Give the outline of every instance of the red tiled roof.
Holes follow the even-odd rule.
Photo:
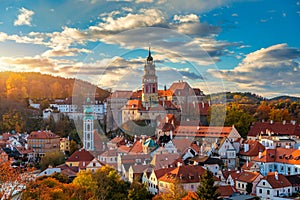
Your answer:
[[[225,179],[228,179],[229,175],[234,174],[238,171],[236,170],[224,170],[226,171],[222,171],[222,173]]]
[[[84,149],[80,149],[75,152],[68,158],[67,162],[81,162],[86,161],[84,162],[89,162],[94,159],[94,156],[88,151]]]
[[[232,195],[235,191],[233,187],[229,185],[220,185],[218,188],[218,192],[219,192],[221,197],[228,197]]]
[[[182,139],[173,139],[172,141],[174,145],[177,149],[178,153],[183,153],[191,146],[192,142],[190,139],[186,139],[184,138]]]
[[[162,168],[160,169],[154,170],[155,175],[157,179],[158,179],[164,175],[168,172],[174,169],[175,168]]]
[[[132,147],[129,151],[129,154],[136,154],[143,153],[143,147],[142,142],[138,140],[138,141],[135,142]]]
[[[163,97],[168,96],[166,97],[171,96],[173,95],[173,92],[170,90],[158,90],[158,96]]]
[[[26,150],[26,148],[22,146],[23,147],[15,147],[21,154],[25,154],[32,153],[34,152],[32,148],[30,147],[29,146]]]
[[[160,178],[159,177],[159,181],[172,182],[176,179],[179,179],[181,183],[195,183],[200,181],[200,178],[205,171],[206,171],[202,166],[192,165],[184,165],[176,168],[167,173]]]
[[[99,155],[102,157],[116,157],[117,155],[117,149],[111,149],[109,150],[108,150],[104,152],[101,154]]]
[[[122,137],[117,136],[116,137],[110,140],[109,142],[112,143],[118,144],[125,141],[125,137],[121,136]]]
[[[123,152],[128,153],[130,151],[131,147],[126,145],[120,145],[117,150],[119,151],[117,152]]]
[[[177,136],[181,136],[200,137],[227,137],[230,133],[233,127],[223,127],[205,126],[178,126],[175,130],[175,135]]]
[[[165,153],[167,154],[154,154],[154,155],[150,163],[154,168],[155,169],[166,168],[172,166],[170,165],[175,166],[174,163],[180,156],[179,154],[169,153]]]
[[[141,165],[132,165],[133,173],[140,173],[140,174],[144,172],[144,170],[145,170],[150,166],[148,165],[143,165],[139,164]]]
[[[239,181],[243,182],[252,183],[260,174],[261,173],[255,172],[242,171],[239,175],[236,180]]]
[[[12,134],[8,133],[3,133],[2,136],[2,140],[4,141],[6,141],[10,138],[8,137],[14,136]]]
[[[259,158],[259,156],[254,157],[252,160],[258,162],[276,162],[296,165],[300,165],[300,150],[295,149],[277,148],[275,149],[266,149],[262,154],[261,158]]]
[[[27,139],[47,139],[60,138],[59,136],[55,134],[50,131],[35,131],[31,132]]]
[[[268,175],[263,178],[263,180],[269,181],[267,182],[272,186],[273,190],[275,188],[280,188],[292,186],[292,185],[284,175],[280,174],[278,174],[278,180],[276,180],[275,175],[276,172],[269,172]]]
[[[300,126],[297,124],[288,123],[276,122],[271,123],[269,122],[255,122],[251,127],[248,133],[248,137],[249,136],[255,137],[263,132],[265,134],[266,134],[266,130],[270,131],[272,133],[282,135],[293,135],[300,136]]]
[[[126,106],[125,104],[124,109],[130,109],[128,110],[135,109],[133,110],[139,109],[137,110],[142,110],[144,109],[142,103],[142,101],[140,100],[128,100]]]
[[[240,155],[254,157],[252,156],[256,156],[260,153],[258,152],[262,152],[266,149],[265,148],[260,142],[253,140],[249,140],[245,142],[244,143],[244,144],[248,144],[249,146],[249,150],[245,152],[243,147],[240,151]]]

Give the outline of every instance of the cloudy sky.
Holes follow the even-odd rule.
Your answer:
[[[169,86],[174,81],[185,80],[195,87],[199,87],[206,93],[213,93],[223,91],[248,91],[267,97],[282,95],[300,96],[300,39],[300,1],[268,0],[189,0],[184,3],[180,0],[68,0],[50,1],[0,0],[0,71],[32,71],[67,77],[74,77],[86,80],[105,88],[118,89],[140,89],[144,63],[150,45],[156,65],[160,89],[165,85]]]

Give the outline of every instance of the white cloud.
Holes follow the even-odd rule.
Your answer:
[[[266,92],[271,93],[276,91],[277,96],[279,91],[283,94],[289,93],[296,95],[300,95],[298,87],[300,83],[299,76],[300,78],[300,66],[299,62],[300,54],[300,49],[289,47],[285,44],[278,44],[269,47],[258,50],[247,55],[242,61],[239,65],[232,70],[208,70],[212,75],[216,77],[222,78],[226,81],[236,84],[237,88],[241,90],[248,91],[257,92],[265,96],[264,93]],[[217,76],[216,72],[220,73]]]
[[[195,22],[199,22],[199,17],[197,15],[193,14],[188,14],[190,15],[174,15],[173,19],[176,21],[178,21],[180,23]]]
[[[49,57],[54,57],[71,56],[75,56],[79,53],[90,53],[91,51],[86,49],[70,48],[53,48],[55,49],[51,49],[46,51],[42,54],[42,56]]]
[[[153,3],[155,1],[153,0],[137,0],[134,2],[139,3]]]
[[[233,13],[232,16],[234,17],[238,17],[238,14],[237,13]]]
[[[31,22],[32,18],[31,18],[34,13],[33,11],[25,9],[26,8],[22,8],[20,9],[19,10],[20,14],[18,15],[17,20],[14,21],[14,25],[17,26],[26,25],[31,26]]]

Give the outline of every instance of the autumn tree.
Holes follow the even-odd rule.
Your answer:
[[[198,200],[213,200],[218,199],[218,198],[220,195],[218,191],[218,186],[215,185],[213,173],[208,170],[201,176],[200,184],[197,189],[196,194]]]
[[[6,88],[7,96],[9,99],[20,100],[27,98],[28,94],[27,95],[27,90],[26,86],[27,82],[26,78],[20,74],[12,73],[14,74],[10,74],[6,81]]]
[[[34,170],[30,168],[25,169],[19,168],[15,168],[11,167],[11,163],[10,162],[0,163],[0,199],[11,199],[13,195],[14,195],[19,192],[21,192],[20,188],[24,187],[33,177],[34,176],[30,173]]]
[[[40,164],[41,170],[42,170],[46,169],[50,164],[53,167],[61,164],[64,163],[65,159],[65,156],[63,152],[59,151],[55,151],[53,152],[47,152],[41,159]]]
[[[168,199],[176,200],[180,200],[187,195],[187,191],[185,191],[182,185],[179,180],[175,179],[173,183],[171,183],[169,188],[165,191],[158,195],[156,195],[155,199],[160,200],[170,200]]]
[[[126,199],[128,195],[128,193],[129,183],[128,183],[121,179],[121,177],[116,171],[116,170],[111,167],[107,166],[103,166],[95,172],[94,177],[95,182],[96,180],[96,188],[95,192],[97,199]]]
[[[141,199],[146,200],[151,199],[151,195],[149,191],[147,189],[146,185],[134,180],[131,185],[128,194],[128,200],[139,200]]]

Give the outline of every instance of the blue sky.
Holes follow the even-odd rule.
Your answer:
[[[67,77],[74,77],[87,80],[104,88],[121,89],[140,89],[144,63],[149,43],[155,60],[160,87],[168,86],[174,81],[185,80],[195,87],[199,87],[206,93],[212,93],[226,91],[246,91],[256,93],[266,97],[281,95],[287,95],[300,96],[300,68],[299,63],[300,59],[300,1],[258,0],[225,0],[221,1],[191,0],[183,4],[181,0],[94,0],[46,1],[12,0],[8,1],[0,0],[0,71],[32,71]]]

